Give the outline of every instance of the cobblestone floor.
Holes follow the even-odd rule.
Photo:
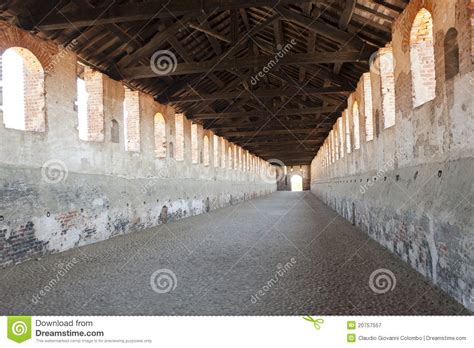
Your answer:
[[[109,240],[0,270],[0,314],[69,315],[147,315],[270,315],[339,314],[343,315],[396,314],[470,314],[463,307],[425,281],[423,277],[326,206],[310,193],[279,192],[271,195],[137,233],[121,236]],[[378,269],[389,269],[395,278],[389,280],[388,292],[379,295],[370,289],[369,278]],[[162,277],[157,276],[151,281],[153,273],[165,269]],[[166,271],[172,283],[166,282]]]

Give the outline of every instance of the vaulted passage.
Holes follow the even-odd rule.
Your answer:
[[[16,312],[70,314],[305,314],[313,312],[332,314],[460,314],[474,311],[474,91],[474,0],[144,0],[21,0],[0,3],[0,268],[0,314]]]
[[[150,314],[183,315],[207,314],[222,315],[304,315],[308,313],[333,314],[467,314],[467,310],[424,280],[422,276],[325,205],[310,193],[279,192],[268,196],[138,233],[119,237],[107,242],[95,244],[52,256],[39,263],[25,263],[11,270],[0,270],[2,300],[1,313],[81,314],[90,315],[105,313],[128,315]],[[172,270],[176,278],[176,290],[160,297],[150,286],[150,277],[158,268]],[[395,277],[388,280],[391,291],[382,296],[371,290],[369,282],[372,272],[389,267]],[[40,296],[32,302],[39,289],[47,285],[60,269],[65,269],[71,260],[78,260],[55,286],[54,296]]]

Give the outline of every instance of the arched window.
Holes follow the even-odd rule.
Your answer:
[[[412,25],[410,36],[410,53],[412,81],[412,88],[413,106],[417,107],[435,98],[436,77],[435,74],[434,48],[433,29],[433,20],[430,12],[423,8],[418,12]]]
[[[226,146],[225,141],[222,137],[221,140],[221,167],[224,168],[226,167]]]
[[[328,144],[328,140],[326,137],[324,147],[324,151],[326,162],[326,166],[329,166],[329,157]]]
[[[218,167],[219,165],[219,140],[218,136],[214,135],[213,136],[213,155],[214,167]]]
[[[77,93],[76,102],[76,106],[78,114],[78,127],[79,139],[84,140],[88,140],[87,113],[87,91],[84,78],[78,77],[76,83]]]
[[[352,115],[353,122],[354,138],[354,149],[360,149],[360,127],[359,110],[359,106],[356,100],[353,104]]]
[[[176,136],[176,140],[175,159],[178,161],[183,161],[184,159],[184,115],[182,114],[176,114],[175,117]]]
[[[450,28],[447,32],[444,39],[444,45],[445,67],[445,79],[449,80],[455,77],[459,72],[459,56],[458,33],[455,28]]]
[[[382,104],[383,120],[384,128],[388,128],[395,125],[395,91],[394,70],[393,55],[391,46],[386,48],[382,49],[378,58],[379,60],[382,95]]]
[[[232,149],[230,145],[228,147],[228,157],[229,165],[229,169],[233,169],[233,158]]]
[[[235,163],[236,161],[236,168],[234,169],[240,170],[241,168],[241,156],[240,147],[236,146],[235,151],[236,149],[236,158]]]
[[[76,103],[78,115],[78,126],[79,136],[80,140],[101,142],[104,141],[104,97],[103,74],[88,67],[78,64],[77,79],[77,98]]]
[[[331,161],[332,163],[336,162],[336,154],[334,140],[334,130],[332,130],[330,134],[329,132],[329,140],[331,143]]]
[[[127,151],[140,152],[140,118],[139,95],[139,91],[133,91],[125,87],[125,92],[123,105],[124,117],[125,150]]]
[[[166,145],[167,141],[166,136],[166,125],[165,120],[162,114],[158,112],[154,117],[154,127],[155,149],[155,156],[158,158],[166,158]],[[170,157],[173,158],[173,154],[172,143],[170,143]]]
[[[339,144],[339,157],[342,158],[344,157],[344,148],[343,139],[344,141],[343,126],[342,117],[339,117],[337,121],[338,142]]]
[[[372,93],[370,73],[364,73],[363,76],[364,103],[365,125],[365,133],[367,142],[373,140],[373,118]]]
[[[2,76],[0,76],[0,80],[3,86],[3,117],[5,127],[22,130],[41,132],[45,131],[45,111],[44,70],[41,64],[34,54],[27,49],[19,47],[13,47],[6,50],[2,55]]]
[[[117,120],[113,119],[112,118],[111,125],[111,142],[115,143],[119,143],[120,141],[120,135],[119,124]]]
[[[198,134],[198,125],[193,123],[191,126],[191,139],[192,159],[192,163],[195,164],[199,163],[199,153]]]
[[[204,164],[205,166],[209,166],[210,162],[210,154],[209,143],[209,139],[207,135],[205,135],[203,139],[203,145],[204,149],[203,150],[203,158]]]
[[[240,165],[239,152],[238,146],[234,146],[234,169],[237,170],[238,170]]]
[[[352,149],[351,146],[351,137],[350,120],[350,116],[348,111],[346,109],[343,114],[345,119],[345,125],[346,143],[346,149],[347,153],[351,153]]]

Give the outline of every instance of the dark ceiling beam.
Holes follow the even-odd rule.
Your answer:
[[[166,76],[205,73],[212,71],[217,71],[259,67],[263,67],[269,64],[269,57],[250,57],[235,59],[224,59],[220,58],[211,60],[189,64],[185,63],[178,64],[175,70],[166,74]],[[343,62],[356,62],[367,61],[375,51],[365,50],[361,52],[355,51],[325,52],[307,53],[286,55],[277,63],[273,67],[281,65],[304,65],[321,64]],[[162,77],[163,75],[159,76],[148,66],[135,67],[124,69],[123,74],[128,79],[138,79],[145,78]]]
[[[334,74],[331,69],[325,67],[320,65],[306,65],[305,68],[306,72],[312,74],[308,77],[310,81],[311,80],[316,77],[320,79],[329,79],[334,83],[340,86],[350,86],[353,90],[356,86],[356,83],[352,80],[338,74]],[[263,42],[265,42],[257,37],[254,37],[252,41],[258,44],[260,48],[266,52],[270,56],[274,55],[274,51],[269,51],[263,47]],[[296,82],[292,79],[288,80],[288,76],[284,76],[284,80],[293,84]],[[268,73],[271,74],[277,72],[275,71]],[[374,51],[378,49],[374,49]]]
[[[239,14],[237,10],[238,9],[231,9],[230,12],[231,28],[230,32],[231,40],[232,43],[237,43],[237,41],[239,37]]]
[[[284,151],[278,150],[280,151],[272,151],[267,149],[263,149],[261,150],[255,150],[258,154],[260,157],[275,156],[290,156],[295,155],[301,157],[312,156],[315,150],[313,149],[301,149],[299,150],[295,149]]]
[[[343,0],[344,5],[343,6],[343,10],[338,22],[338,28],[342,30],[346,31],[354,13],[357,0]],[[336,63],[334,66],[333,71],[335,74],[339,74],[340,71],[342,67],[343,63]]]
[[[277,148],[263,147],[265,148],[260,147],[256,147],[249,143],[246,147],[249,149],[254,152],[258,152],[261,156],[264,156],[273,153],[287,153],[286,150],[290,147],[286,146],[283,148]],[[293,149],[295,155],[302,155],[302,153],[311,153],[311,154],[319,150],[319,146],[309,147],[302,145],[294,145],[290,148]]]
[[[238,42],[225,52],[224,53],[225,56],[233,56],[233,53],[242,47],[246,42],[245,38],[249,38],[253,36],[265,28],[279,18],[280,14],[276,14],[266,19],[253,27],[244,34],[242,38],[240,38]],[[179,86],[179,89],[176,85],[178,84],[173,84],[173,86],[170,86],[160,93],[156,98],[159,102],[163,102],[167,100],[173,96],[176,92],[181,90],[184,85]],[[225,90],[230,90],[234,88],[242,82],[244,82],[237,78],[232,82],[225,87]],[[195,82],[197,79],[199,83],[203,78],[198,75],[188,75],[189,79],[188,83]],[[246,79],[253,75],[251,71],[245,74]],[[211,42],[213,39],[216,41],[213,37],[209,36],[208,37]],[[203,107],[207,106],[207,103],[203,103]]]
[[[274,7],[275,0],[229,0],[225,1],[217,0],[182,0],[178,1],[160,0],[155,0],[154,2],[134,3],[113,6],[109,7],[99,7],[94,9],[82,8],[76,11],[67,13],[59,13],[53,12],[44,18],[38,26],[40,30],[56,30],[105,24],[168,18],[174,18],[184,15],[190,15],[208,14],[213,11],[222,11],[241,8],[262,7]],[[298,4],[306,1],[290,0],[280,0],[279,3],[284,4]],[[322,2],[327,0],[316,0]]]
[[[343,30],[347,30],[348,25],[350,22],[356,6],[357,0],[343,0],[344,3],[343,8],[342,14],[340,15],[338,25],[339,29]]]
[[[320,139],[309,139],[297,140],[299,139],[280,141],[277,142],[273,141],[254,141],[250,144],[247,144],[247,146],[276,146],[280,145],[282,146],[298,144],[309,144],[317,144],[322,142],[320,141],[325,139],[321,137]]]
[[[167,27],[162,31],[157,32],[147,43],[132,53],[124,57],[119,61],[118,66],[125,67],[134,62],[138,63],[141,58],[150,56],[163,42],[176,35],[179,30],[185,29],[186,24],[192,20],[196,18],[192,15],[188,15],[183,18],[172,25]],[[201,16],[202,19],[205,16]]]
[[[237,66],[233,57],[226,60],[222,60],[222,56],[212,60],[190,64],[179,63],[175,71],[171,71],[166,76],[185,74],[191,74],[196,69],[200,72],[205,72],[222,70],[242,68],[242,65]],[[176,22],[174,26],[169,28],[162,32],[157,33],[154,38],[147,43],[142,49],[127,57],[120,62],[120,66],[125,66],[133,60],[136,61],[141,57],[150,55],[164,39],[166,41],[169,35],[174,35],[177,29],[182,26],[184,19]],[[124,75],[131,79],[147,78],[152,77],[161,77],[165,75],[157,76],[153,71],[149,65],[145,66],[130,68],[124,70]],[[279,18],[279,13],[269,18],[255,26],[249,31],[245,33],[245,37],[251,37]],[[233,45],[230,49],[223,53],[223,57],[231,57],[233,53],[241,49],[246,40],[241,39],[237,44]],[[188,21],[193,19],[187,16],[184,18]],[[198,20],[205,20],[204,16],[200,16]],[[234,63],[224,68],[224,65],[229,65],[229,61]],[[222,67],[222,69],[216,69],[215,66]],[[189,72],[185,69],[192,70]],[[214,37],[210,36],[210,39]]]
[[[395,5],[385,2],[387,1],[381,0],[373,0],[373,2],[389,9],[393,11],[395,11],[399,13],[403,11],[404,9]]]
[[[204,33],[217,39],[218,39],[227,43],[231,43],[232,41],[228,38],[214,30],[209,27],[211,26],[203,26],[198,24],[194,22],[190,22],[188,26],[196,30]]]
[[[218,130],[233,130],[237,128],[242,128],[238,131],[245,131],[266,126],[269,122],[263,122],[255,122],[243,124],[239,124],[235,122],[231,124],[225,124],[213,125],[205,129]],[[317,119],[313,120],[301,120],[297,121],[281,120],[280,121],[279,125],[283,125],[291,129],[293,127],[302,127],[306,126],[317,127],[332,127],[332,122],[323,122]],[[251,128],[249,129],[241,129],[243,128]]]
[[[376,16],[377,17],[393,22],[395,19],[394,17],[384,14],[384,13],[365,6],[361,4],[356,4],[356,8],[361,11],[364,11]]]
[[[220,42],[212,35],[210,35],[206,33],[206,36],[208,40],[211,45],[212,49],[216,55],[216,56],[220,56],[222,53],[222,48]],[[210,31],[211,30],[212,30],[207,20],[205,19],[201,21],[201,26],[202,28]]]
[[[315,51],[316,35],[317,34],[312,31],[310,31],[307,38],[307,53],[311,53]],[[306,71],[305,66],[301,66],[299,72],[299,83],[303,83],[305,79],[306,73]],[[311,12],[312,4],[310,3],[306,3],[308,4],[303,4],[302,7],[303,11],[306,15],[311,16]]]
[[[271,111],[260,109],[262,110],[255,110],[248,112],[234,112],[212,113],[206,113],[196,114],[192,115],[192,119],[202,119],[239,118],[256,116],[264,114],[279,116],[303,115],[324,113],[328,113],[336,111],[336,107],[313,107],[315,108],[295,109],[287,109],[271,110]]]
[[[273,129],[269,130],[265,129],[265,130],[240,131],[222,132],[225,137],[246,137],[263,136],[268,135],[272,136],[285,135],[289,135],[298,133],[299,134],[318,134],[318,131],[315,131],[315,129]],[[325,133],[326,135],[326,131],[321,131]]]
[[[167,102],[176,103],[182,103],[206,101],[210,100],[229,99],[250,99],[255,97],[259,98],[285,96],[286,97],[292,97],[298,95],[305,95],[314,96],[330,94],[333,95],[348,95],[352,90],[347,88],[341,87],[314,88],[306,87],[299,89],[289,87],[291,88],[275,89],[264,89],[247,91],[218,92],[211,94],[201,94],[193,96],[171,97]]]
[[[286,165],[288,166],[292,166],[309,165],[312,161],[312,159],[308,160],[309,159],[302,159],[298,161],[285,162]]]
[[[342,45],[358,49],[360,49],[366,45],[362,39],[356,35],[347,32],[331,25],[323,23],[316,19],[305,15],[302,13],[298,13],[281,6],[277,6],[277,11],[281,14],[283,19],[287,20],[300,25],[313,32],[337,42]]]
[[[251,143],[248,139],[244,139],[233,137],[228,137],[228,140],[242,147],[246,147],[247,145],[265,141],[275,141],[279,142],[292,141],[293,143],[288,145],[291,145],[296,142],[298,144],[305,139],[298,139],[301,137],[293,134],[288,134],[281,136],[256,136],[251,138]],[[317,135],[313,135],[311,139],[317,141],[317,144],[323,144],[326,138],[327,134],[321,134],[323,133]]]

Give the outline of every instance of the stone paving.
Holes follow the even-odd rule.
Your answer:
[[[312,314],[337,315],[470,314],[466,309],[429,283],[419,274],[337,214],[308,192],[278,192],[271,195],[201,215],[166,224],[149,230],[117,237],[109,240],[0,270],[0,314],[69,315],[298,315]],[[385,268],[393,274],[375,276],[370,283],[371,273]]]

